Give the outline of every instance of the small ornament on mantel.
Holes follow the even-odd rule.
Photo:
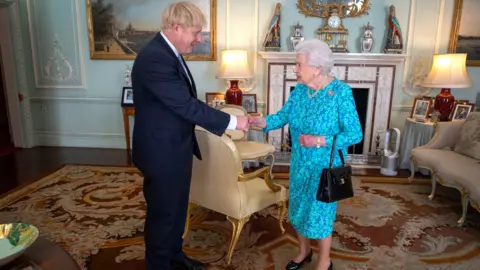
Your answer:
[[[268,31],[265,37],[263,45],[266,51],[280,51],[281,47],[280,36],[280,23],[281,15],[280,11],[281,5],[280,3],[276,3],[275,11],[274,15],[271,20]]]
[[[302,35],[302,28],[304,27],[297,22],[296,26],[295,24],[294,27],[294,33],[292,37],[290,38],[292,46],[293,51],[295,51],[297,46],[300,42],[304,40],[304,38]]]
[[[362,38],[361,39],[361,49],[362,53],[369,53],[372,51],[374,43],[373,34],[373,27],[369,25],[371,24],[368,22],[366,26],[364,28],[364,33]]]
[[[387,38],[384,50],[384,53],[392,53],[401,54],[403,51],[403,39],[400,25],[398,20],[396,16],[395,7],[394,5],[391,5],[388,20]]]
[[[132,85],[131,78],[131,71],[132,71],[129,65],[127,64],[126,63],[126,68],[124,76],[125,82],[125,86],[130,86]]]

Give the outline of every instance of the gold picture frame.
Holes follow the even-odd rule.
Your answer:
[[[131,23],[126,25],[124,29],[116,29],[111,25],[112,29],[116,30],[115,35],[110,35],[112,36],[110,40],[97,41],[95,38],[94,27],[94,16],[92,12],[92,5],[99,2],[103,3],[109,0],[86,0],[87,24],[90,59],[95,60],[134,60],[138,52],[142,47],[141,45],[136,48],[130,49],[128,37],[132,30],[138,33],[136,41],[145,44],[153,38],[159,32],[156,30],[136,30]],[[216,29],[217,11],[217,0],[202,0],[209,1],[209,19],[210,31],[203,32],[204,38],[209,44],[203,47],[195,46],[196,50],[204,53],[196,53],[188,54],[183,55],[186,61],[216,61],[217,55]],[[123,37],[125,37],[126,43],[120,42],[119,34]],[[104,32],[112,31],[104,26]],[[158,18],[160,19],[161,10],[158,10]],[[175,2],[180,0],[169,0]],[[110,14],[110,16],[115,16],[115,14]],[[115,4],[108,3],[113,6]],[[130,1],[135,3],[135,0]],[[114,8],[110,7],[111,11]],[[131,52],[126,53],[125,51]]]
[[[459,51],[459,37],[462,19],[463,11],[468,12],[473,12],[477,11],[468,8],[464,9],[464,5],[465,1],[477,1],[479,0],[455,0],[454,13],[453,12],[452,23],[448,52],[451,53],[467,53],[467,57],[466,66],[480,66],[480,60],[471,59],[473,54],[468,52],[468,46],[462,47],[461,46]],[[480,59],[480,53],[474,58]],[[470,26],[475,29],[478,27],[475,25]],[[480,46],[480,38],[476,40]],[[478,16],[478,14],[473,14],[472,16]],[[465,40],[469,40],[468,37],[465,37]],[[470,39],[471,43],[474,39]],[[480,17],[477,21],[480,22]]]

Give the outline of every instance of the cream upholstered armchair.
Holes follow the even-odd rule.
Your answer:
[[[437,182],[443,186],[457,189],[461,195],[462,213],[461,217],[458,221],[458,225],[462,226],[466,218],[469,204],[478,211],[480,210],[480,112],[471,112],[466,120],[447,122],[439,122],[434,124],[435,128],[435,133],[432,139],[425,145],[414,148],[411,154],[411,170],[412,174],[410,180],[414,178],[415,168],[424,168],[430,170],[432,177],[432,189],[428,199],[432,200],[434,198]]]
[[[270,177],[273,178],[272,173],[274,162],[274,157],[275,147],[267,142],[261,142],[251,141],[247,140],[248,133],[243,131],[237,130],[227,130],[225,133],[232,139],[236,146],[240,154],[241,159],[244,161],[258,161],[265,160],[271,157],[270,170]],[[227,104],[218,109],[230,114],[238,116],[247,116],[248,114],[246,110],[243,107],[235,105]]]
[[[286,202],[288,198],[288,193],[285,187],[272,182],[267,166],[251,173],[243,173],[242,160],[236,144],[225,134],[221,137],[215,135],[197,126],[196,133],[203,160],[194,159],[190,195],[189,214],[193,207],[198,206],[226,215],[227,219],[233,224],[232,238],[228,250],[228,264],[230,265],[233,252],[244,225],[248,222],[251,215],[272,205],[277,204],[280,208],[279,225],[282,233],[285,232],[282,221],[286,213]],[[184,237],[188,231],[188,220],[187,222]]]

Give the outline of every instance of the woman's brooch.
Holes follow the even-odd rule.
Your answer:
[[[330,90],[326,93],[330,96],[334,96],[332,95],[334,94],[332,90]]]

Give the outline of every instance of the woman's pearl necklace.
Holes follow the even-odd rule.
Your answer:
[[[314,91],[312,95],[310,92],[311,90],[309,87],[307,92],[310,99],[311,98],[312,98],[316,96],[319,92],[321,90],[325,87],[324,83],[327,78],[327,76],[325,76],[322,81],[320,85],[322,85],[322,87],[316,90],[312,90]]]

